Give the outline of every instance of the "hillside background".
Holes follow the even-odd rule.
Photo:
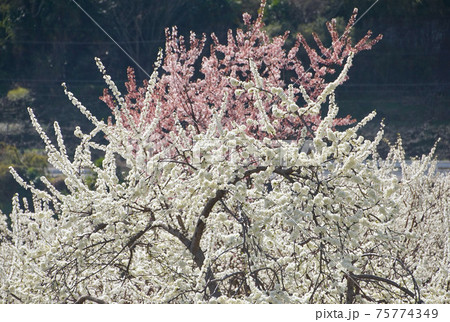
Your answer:
[[[378,113],[378,118],[363,131],[366,136],[374,136],[381,120],[385,118],[387,137],[392,143],[400,133],[407,155],[412,157],[428,152],[438,137],[442,138],[437,150],[437,159],[450,160],[450,58],[450,0],[288,0],[268,0],[265,22],[267,30],[274,36],[291,29],[290,45],[298,31],[312,41],[311,32],[316,31],[327,44],[326,22],[334,17],[343,29],[355,6],[359,8],[360,15],[376,2],[372,9],[354,27],[354,38],[359,39],[369,28],[375,34],[384,34],[383,40],[370,51],[361,53],[356,58],[348,80],[336,93],[342,116],[349,114],[359,120],[375,108]],[[45,128],[57,120],[62,126],[68,145],[73,148],[76,143],[72,135],[75,124],[89,127],[86,121],[65,97],[60,84],[65,81],[70,89],[98,118],[107,118],[110,110],[98,99],[105,85],[94,63],[94,57],[100,57],[115,82],[121,85],[125,82],[127,65],[135,68],[138,80],[142,81],[146,76],[71,0],[0,0],[0,143],[0,209],[8,212],[10,196],[16,189],[7,171],[8,165],[13,164],[28,178],[33,179],[45,171],[40,150],[44,147],[39,137],[32,128],[26,110],[30,105]],[[228,29],[242,26],[242,13],[246,11],[255,16],[259,6],[259,0],[76,0],[147,72],[151,72],[158,48],[164,47],[164,28],[177,25],[181,34],[187,35],[191,29],[199,34],[215,32],[223,42]],[[386,152],[387,144],[381,149]]]

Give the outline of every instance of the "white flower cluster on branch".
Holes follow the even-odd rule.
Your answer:
[[[204,131],[194,131],[191,125],[184,126],[174,113],[174,126],[163,145],[151,138],[161,119],[157,111],[151,123],[145,115],[149,107],[144,107],[144,116],[136,118],[97,58],[97,63],[118,104],[113,119],[107,124],[98,120],[65,88],[66,94],[73,103],[95,126],[87,135],[77,128],[74,134],[81,139],[73,158],[69,158],[58,124],[54,123],[58,146],[53,145],[30,110],[31,121],[45,143],[49,162],[64,174],[67,193],[59,191],[44,177],[45,190],[40,190],[22,180],[15,171],[11,171],[17,181],[33,193],[32,203],[15,195],[11,214],[0,219],[0,303],[369,303],[434,303],[449,302],[449,223],[450,184],[447,176],[436,174],[431,154],[409,165],[405,162],[401,142],[393,147],[387,159],[381,159],[376,152],[383,135],[383,125],[373,141],[358,135],[358,130],[374,117],[374,112],[357,124],[342,131],[334,129],[333,122],[338,114],[334,91],[346,77],[353,55],[350,54],[341,73],[316,96],[310,97],[300,86],[298,99],[292,89],[268,86],[251,61],[252,81],[230,80],[236,92],[245,93],[260,113],[247,121],[268,133],[266,137],[251,135],[244,124],[233,123],[223,126],[222,118],[228,113],[227,94],[222,105],[212,107],[212,120]],[[302,120],[306,114],[319,118],[318,126],[302,125],[293,141],[277,136],[277,124],[290,115]],[[147,105],[159,79],[157,71],[158,63],[146,89]],[[91,150],[99,150],[105,156],[100,168],[91,159]],[[96,183],[90,186],[83,175],[83,168],[95,173]],[[118,159],[126,161],[127,171],[124,179],[118,173]],[[95,142],[99,134],[107,139],[106,146]],[[322,118],[320,111],[327,102],[329,111]],[[267,100],[272,104],[271,118],[265,108]],[[398,163],[402,168],[401,178],[394,174]],[[303,152],[311,139],[312,146],[309,152]]]

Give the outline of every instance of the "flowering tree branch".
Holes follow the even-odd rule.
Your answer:
[[[328,49],[316,39],[321,55],[306,45],[300,36],[297,45],[287,53],[282,48],[286,36],[269,39],[262,29],[262,12],[253,24],[245,14],[247,31],[230,32],[227,46],[214,40],[211,55],[202,57],[199,79],[195,71],[205,40],[191,36],[189,50],[174,29],[168,33],[165,57],[161,53],[146,87],[138,88],[132,76],[127,84],[127,94],[123,97],[98,58],[97,64],[112,95],[106,93],[103,97],[114,113],[108,122],[98,120],[65,86],[64,91],[75,107],[93,123],[93,129],[85,134],[78,126],[73,133],[81,140],[73,156],[68,156],[58,124],[54,126],[56,145],[51,141],[30,109],[31,121],[46,145],[49,162],[65,176],[66,193],[58,191],[47,178],[42,178],[43,188],[27,183],[11,168],[14,178],[34,195],[31,200],[13,197],[11,214],[0,219],[0,303],[83,303],[87,301],[113,303],[389,303],[448,302],[449,226],[450,179],[435,172],[434,147],[429,154],[409,164],[405,160],[401,140],[392,145],[388,157],[381,160],[376,148],[383,138],[383,124],[373,140],[360,136],[358,131],[376,116],[375,111],[354,125],[340,119],[334,91],[346,80],[355,53],[373,46],[369,34],[354,46],[349,42],[349,26],[340,38],[331,22],[332,47]],[[310,56],[312,73],[307,72],[296,56],[301,43]],[[93,150],[104,157],[101,167],[92,161]],[[282,79],[281,70],[291,71],[295,79]],[[85,170],[95,175],[95,183],[87,182]],[[348,128],[341,130],[335,126],[346,123]]]
[[[100,304],[107,304],[106,302],[100,299],[98,299],[89,295],[83,295],[85,296],[81,296],[75,303],[76,304],[82,304],[87,301],[91,301]]]

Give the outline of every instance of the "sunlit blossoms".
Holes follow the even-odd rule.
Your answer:
[[[375,113],[341,131],[335,128],[339,111],[334,92],[347,76],[355,51],[349,49],[342,59],[342,69],[331,82],[316,82],[310,74],[309,81],[285,83],[265,70],[261,63],[246,56],[245,74],[237,70],[239,63],[230,63],[229,70],[208,85],[206,76],[178,92],[178,97],[165,95],[174,87],[183,86],[190,78],[190,65],[179,65],[171,50],[175,43],[170,36],[165,61],[160,58],[145,89],[128,88],[129,94],[123,98],[101,63],[96,61],[113,95],[105,97],[115,112],[109,123],[97,120],[65,87],[66,93],[76,107],[92,122],[94,129],[87,134],[77,127],[75,134],[81,141],[72,158],[68,156],[59,127],[55,122],[56,143],[51,142],[30,110],[31,121],[46,144],[49,162],[65,175],[66,192],[57,191],[46,178],[41,179],[48,189],[40,190],[22,180],[12,168],[12,173],[21,184],[34,193],[31,202],[14,197],[10,223],[5,216],[0,222],[0,301],[8,303],[287,303],[440,303],[450,301],[449,217],[450,184],[448,177],[434,173],[432,154],[410,164],[406,164],[400,142],[392,147],[386,160],[377,155],[377,146],[383,137],[383,124],[376,138],[369,140],[358,134],[359,129],[374,117]],[[96,166],[90,156],[93,150],[101,151],[104,157],[101,167]],[[88,185],[82,171],[87,169],[96,175],[95,185]],[[204,98],[206,86],[215,87],[215,98]],[[126,174],[119,173],[118,162],[126,162]],[[179,68],[179,83],[169,77]],[[197,56],[186,51],[183,63]],[[183,104],[194,112],[185,114]],[[402,172],[399,177],[395,172],[399,166]],[[293,53],[282,59],[294,59]],[[99,138],[106,138],[106,144],[101,144]]]
[[[338,33],[335,20],[327,24],[332,46],[326,48],[315,34],[314,36],[318,50],[308,45],[303,36],[298,34],[294,45],[288,51],[285,44],[289,33],[271,39],[263,29],[263,18],[265,1],[263,1],[257,18],[253,23],[249,14],[243,14],[245,29],[229,30],[225,46],[213,33],[209,50],[205,46],[208,37],[197,38],[195,34],[191,33],[188,44],[184,37],[179,35],[176,28],[166,29],[166,43],[164,59],[161,63],[162,73],[152,92],[146,91],[147,84],[142,88],[137,87],[132,68],[128,70],[127,94],[118,101],[115,85],[110,86],[110,92],[106,89],[102,98],[115,114],[118,107],[126,103],[130,116],[123,119],[125,125],[141,124],[142,120],[152,123],[157,116],[158,121],[151,137],[152,141],[163,147],[168,138],[167,133],[173,130],[178,120],[185,128],[188,134],[204,132],[208,127],[214,111],[224,103],[226,107],[222,120],[222,126],[230,128],[233,122],[246,126],[245,131],[258,138],[267,136],[282,139],[298,139],[301,128],[307,125],[313,128],[320,123],[320,113],[288,114],[283,119],[278,116],[296,107],[301,90],[306,91],[312,99],[316,99],[328,84],[330,76],[341,70],[348,56],[369,49],[381,39],[381,35],[371,40],[371,31],[355,44],[352,44],[351,28],[356,19],[357,12],[356,8],[342,35]],[[276,88],[278,95],[263,100],[261,107],[256,107],[247,89],[254,85],[259,88]],[[277,133],[268,133],[259,127],[258,123],[246,122],[259,117],[260,113],[259,108],[264,108],[267,119],[279,121],[272,124]],[[355,122],[349,116],[333,119],[333,125],[347,125]],[[291,104],[279,104],[280,95],[290,97]],[[234,85],[242,81],[246,82],[246,86],[235,90]],[[188,129],[186,125],[192,125],[192,129]],[[223,101],[225,93],[228,99]]]

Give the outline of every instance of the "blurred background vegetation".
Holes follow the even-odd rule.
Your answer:
[[[70,149],[77,143],[72,135],[75,124],[80,124],[85,128],[90,126],[64,96],[60,83],[66,82],[70,90],[99,118],[106,118],[110,111],[98,98],[105,86],[94,62],[94,57],[100,57],[117,85],[126,81],[126,66],[135,67],[138,80],[143,80],[146,75],[70,0],[0,0],[0,143],[0,206],[3,211],[8,211],[10,196],[17,189],[6,169],[12,165],[31,181],[46,172],[41,140],[32,128],[26,110],[31,105],[45,130],[57,119],[60,124]],[[386,135],[391,140],[395,140],[398,132],[402,137],[407,155],[413,156],[427,153],[438,137],[443,138],[436,151],[439,159],[450,159],[449,135],[450,131],[450,0],[379,0],[373,7],[354,27],[354,38],[359,39],[369,28],[375,34],[384,34],[384,39],[370,51],[358,54],[350,74],[350,79],[338,90],[337,97],[343,116],[350,114],[358,120],[374,109],[378,112],[378,120],[386,118]],[[177,25],[181,34],[187,35],[191,31],[209,34],[214,31],[224,43],[228,28],[242,27],[242,13],[247,12],[256,16],[260,0],[76,0],[147,72],[151,72],[158,48],[164,47],[164,28]],[[339,26],[343,29],[355,6],[359,8],[360,15],[377,0],[268,0],[265,18],[266,30],[273,36],[292,30],[288,45],[292,44],[296,33],[300,32],[311,42],[311,32],[315,31],[327,44],[328,36],[324,22],[336,17]],[[373,122],[365,130],[365,135],[374,135],[380,122]]]

